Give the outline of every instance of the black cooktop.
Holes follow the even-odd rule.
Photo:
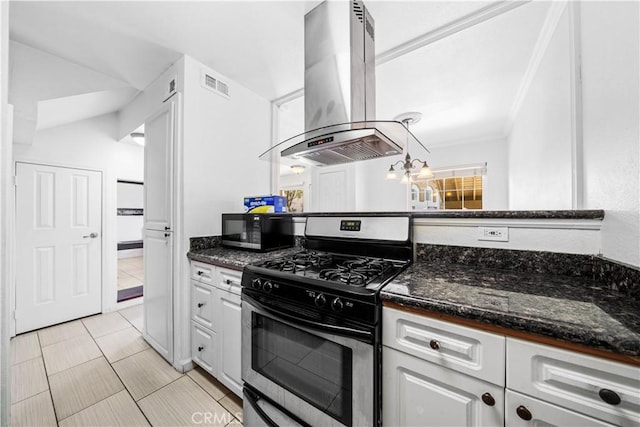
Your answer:
[[[333,286],[342,286],[349,288],[364,288],[375,290],[397,274],[407,265],[408,261],[325,252],[304,250],[293,255],[267,260],[254,266],[264,270],[279,272],[278,276],[283,277],[283,275],[292,279],[303,281],[313,278],[315,283],[327,282]]]

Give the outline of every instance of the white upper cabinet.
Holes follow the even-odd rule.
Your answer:
[[[175,118],[178,99],[177,95],[165,102],[162,108],[145,122],[145,149],[144,182],[145,186],[144,209],[145,229],[172,231],[173,223],[173,154],[175,135]]]

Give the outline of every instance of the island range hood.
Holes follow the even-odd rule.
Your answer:
[[[333,165],[402,154],[410,139],[421,145],[402,123],[395,121],[375,121],[375,28],[374,21],[361,1],[351,1],[325,1],[305,15],[305,84],[304,88],[305,120],[305,132],[281,143],[261,155],[260,159],[269,159],[276,151],[281,156],[317,166]]]

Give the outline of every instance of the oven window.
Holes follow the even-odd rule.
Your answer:
[[[351,349],[253,312],[252,317],[252,369],[303,399],[347,426],[352,426],[352,353]]]

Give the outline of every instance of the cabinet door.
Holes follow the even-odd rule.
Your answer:
[[[237,395],[242,397],[241,360],[241,305],[240,296],[234,294],[228,291],[219,291],[220,295],[220,301],[219,308],[220,312],[219,323],[219,360],[218,379]]]
[[[218,331],[217,320],[217,303],[218,297],[216,288],[191,280],[191,305],[192,319],[200,323],[201,325],[214,331]]]
[[[144,230],[144,267],[145,275],[144,298],[144,339],[167,360],[172,363],[173,335],[172,296],[172,233],[160,231]]]
[[[616,425],[637,427],[640,423],[640,369],[637,367],[557,348],[516,339],[507,338],[507,387],[511,389],[569,409]]]
[[[562,408],[510,390],[506,390],[505,405],[506,416],[505,421],[505,426],[510,427],[550,426],[565,427],[601,427],[614,426],[614,424],[609,424],[575,412]]]
[[[192,358],[194,362],[211,374],[215,376],[217,375],[217,359],[216,361],[217,352],[216,333],[202,327],[195,322],[192,322],[191,330]]]
[[[166,101],[159,111],[158,111],[145,122],[144,186],[144,220],[146,229],[161,230],[172,230],[173,186],[173,152],[175,133],[176,97]]]
[[[505,384],[505,337],[498,335],[403,311],[383,307],[383,344],[389,347],[456,371],[502,386]]]
[[[448,369],[395,350],[383,346],[383,426],[439,426],[503,426],[504,408],[504,389],[500,387]]]

